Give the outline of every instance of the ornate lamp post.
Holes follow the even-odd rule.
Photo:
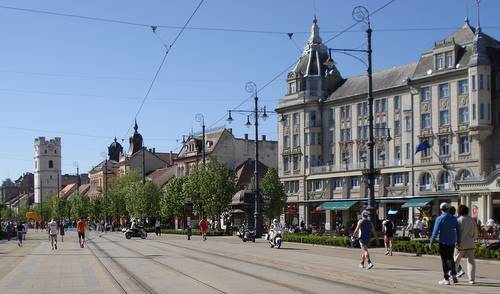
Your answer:
[[[204,118],[203,114],[199,113],[197,114],[196,114],[195,118],[198,123],[201,123],[202,127],[202,159],[203,165],[205,168],[206,162],[206,151],[205,132],[205,125]]]
[[[265,120],[268,116],[265,106],[263,108],[259,108],[258,104],[257,85],[251,81],[246,83],[245,88],[248,93],[254,93],[254,110],[229,110],[227,120],[230,124],[233,120],[231,113],[242,113],[247,114],[247,122],[244,124],[248,127],[251,127],[250,116],[253,115],[254,117],[255,135],[255,154],[254,177],[255,186],[254,193],[255,197],[254,198],[254,227],[257,236],[262,236],[262,210],[260,198],[260,191],[258,173],[259,145],[258,135],[259,117],[260,116]]]

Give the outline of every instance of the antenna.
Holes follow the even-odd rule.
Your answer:
[[[477,29],[480,30],[480,0],[476,0],[477,8]]]

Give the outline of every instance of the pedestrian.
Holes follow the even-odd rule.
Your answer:
[[[61,242],[64,242],[65,230],[65,222],[64,220],[60,222],[59,231],[60,237],[61,235]]]
[[[5,226],[6,230],[7,236],[8,241],[10,241],[11,237],[12,237],[14,229],[13,223],[10,221],[8,221],[6,227]]]
[[[190,240],[192,235],[192,229],[190,224],[187,224],[187,234],[188,240]]]
[[[422,218],[422,216],[420,216],[416,222],[415,234],[415,238],[422,238],[422,234],[424,229],[424,222]]]
[[[475,260],[475,240],[477,239],[478,235],[477,229],[474,221],[469,215],[469,208],[463,204],[458,207],[458,224],[460,235],[461,246],[455,249],[455,253],[454,258],[455,263],[458,267],[457,277],[460,277],[464,275],[464,272],[460,264],[461,258],[467,258],[467,272],[469,279],[469,284],[475,284],[475,271],[476,267]]]
[[[368,263],[367,269],[371,269],[374,266],[370,258],[368,250],[369,244],[372,237],[376,237],[376,232],[373,224],[370,219],[370,212],[365,209],[362,213],[362,218],[358,222],[356,227],[353,233],[353,237],[358,236],[361,249],[362,253],[361,258],[361,262],[359,266],[360,268],[364,268],[365,259]]]
[[[49,230],[49,238],[51,243],[52,249],[53,251],[55,247],[56,251],[57,249],[57,242],[58,226],[57,222],[52,219],[49,223],[48,232]]]
[[[160,227],[161,229],[161,223],[159,218],[157,218],[155,222],[155,230],[156,236],[161,236],[161,232]]]
[[[387,218],[382,222],[382,229],[384,236],[384,241],[385,251],[386,249],[385,255],[389,255],[392,256],[393,254],[393,244],[392,240],[394,235],[394,224],[389,217],[385,217]]]
[[[439,251],[442,261],[443,275],[444,279],[437,282],[441,285],[450,285],[450,277],[449,273],[451,270],[451,278],[453,283],[457,283],[455,264],[453,255],[455,246],[460,246],[460,233],[457,219],[449,213],[449,206],[445,201],[439,206],[442,213],[436,220],[428,248],[432,249],[432,245],[439,234]]]
[[[21,222],[18,222],[17,226],[16,227],[17,234],[18,246],[21,247],[22,247],[23,236],[24,226]]]
[[[78,221],[76,226],[77,228],[77,232],[79,240],[80,247],[83,248],[84,248],[85,239],[85,235],[86,225],[83,216],[81,216],[79,221]]]
[[[206,236],[208,228],[208,223],[205,216],[200,220],[199,225],[202,237],[202,240],[205,241],[207,240]]]

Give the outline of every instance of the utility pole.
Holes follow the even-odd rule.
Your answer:
[[[255,208],[254,213],[254,224],[257,236],[262,236],[262,225],[260,204],[260,198],[259,175],[258,171],[259,151],[258,128],[258,120],[259,116],[258,101],[257,90],[255,86],[254,110],[255,122],[255,155],[254,170],[255,192],[255,199],[254,204]]]
[[[203,114],[199,113],[197,115],[196,113],[195,120],[198,122],[202,124],[202,161],[204,168],[206,164],[206,150],[205,125],[204,118]]]

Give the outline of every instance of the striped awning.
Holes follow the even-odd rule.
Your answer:
[[[340,210],[340,211],[349,209],[354,205],[360,201],[336,201],[334,202],[325,202],[320,205],[320,209],[323,210]]]
[[[407,202],[402,205],[402,207],[406,208],[411,207],[422,207],[426,205],[434,199],[432,198],[414,198],[407,201]]]

